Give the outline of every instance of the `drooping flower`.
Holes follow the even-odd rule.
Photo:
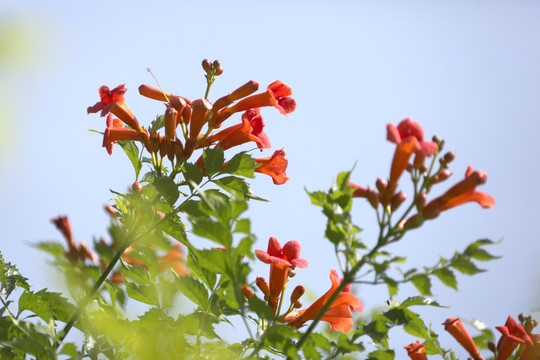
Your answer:
[[[496,360],[507,360],[512,353],[519,344],[525,344],[525,343],[529,346],[534,346],[533,342],[531,338],[524,329],[521,324],[517,323],[512,316],[508,316],[505,326],[496,326],[496,328],[502,335],[498,342],[497,349],[497,356]]]
[[[266,174],[272,177],[274,184],[279,185],[283,184],[290,179],[286,176],[286,172],[288,161],[285,157],[285,152],[281,149],[274,152],[272,156],[264,158],[257,158],[253,159],[260,165],[255,169],[255,172]]]
[[[329,323],[332,331],[337,330],[345,333],[352,329],[353,325],[352,317],[353,317],[352,311],[358,312],[362,312],[362,303],[346,289],[341,292],[326,312],[321,319]],[[290,313],[283,318],[283,322],[291,326],[298,328],[302,327],[307,321],[314,320],[339,286],[341,282],[336,271],[332,269],[330,273],[330,277],[332,284],[331,288],[321,297],[317,300],[309,307],[298,311],[294,311]]]
[[[481,358],[478,350],[471,336],[459,318],[452,317],[454,318],[449,318],[441,325],[445,325],[445,330],[449,332],[465,349],[475,360]]]
[[[427,356],[425,350],[425,346],[418,341],[416,341],[404,347],[407,351],[409,357],[413,360],[427,360]]]
[[[281,293],[285,285],[289,271],[289,269],[294,269],[295,267],[304,268],[308,267],[308,262],[304,259],[300,258],[300,244],[296,241],[292,240],[284,244],[283,249],[276,237],[270,237],[267,250],[266,252],[262,250],[255,250],[255,253],[258,259],[267,264],[270,264],[269,291],[269,295],[268,304],[275,310]]]

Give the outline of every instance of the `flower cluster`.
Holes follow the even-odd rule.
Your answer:
[[[405,171],[410,172],[415,186],[414,203],[417,213],[402,221],[399,225],[400,229],[410,229],[420,226],[424,220],[436,218],[441,212],[468,202],[476,202],[484,208],[491,208],[496,201],[490,195],[476,190],[477,186],[486,183],[487,175],[484,171],[474,170],[469,166],[466,171],[465,178],[453,186],[442,195],[427,203],[427,194],[433,185],[446,180],[452,175],[447,168],[456,156],[452,151],[439,158],[440,168],[432,173],[434,161],[429,168],[426,164],[426,158],[437,156],[444,146],[444,142],[435,137],[432,141],[425,141],[423,128],[416,122],[408,118],[396,126],[392,124],[387,124],[387,139],[396,145],[388,181],[381,179],[377,179],[375,189],[362,187],[352,182],[348,185],[354,189],[353,197],[359,197],[366,198],[375,209],[381,204],[387,212],[392,213],[408,198],[402,191],[398,191],[399,181]],[[414,154],[414,160],[410,161]]]
[[[518,323],[512,316],[508,316],[505,326],[496,326],[496,329],[502,334],[496,346],[492,343],[487,344],[489,348],[495,355],[495,360],[507,360],[514,354],[513,359],[526,360],[536,360],[540,358],[540,334],[532,334],[532,331],[538,323],[530,317],[526,317],[520,314],[520,320],[522,324]],[[470,355],[470,359],[477,360],[486,360],[480,353],[472,337],[459,318],[452,317],[447,319],[443,324],[445,328]],[[428,360],[424,345],[417,341],[405,347],[410,358],[414,360]]]
[[[335,292],[342,281],[335,270],[330,271],[331,288],[322,296],[306,309],[294,310],[303,306],[299,298],[304,294],[304,287],[300,285],[295,288],[290,297],[290,305],[287,311],[281,315],[281,305],[283,301],[285,288],[289,279],[295,275],[295,268],[307,268],[308,262],[300,257],[300,244],[296,241],[289,241],[282,248],[277,238],[271,237],[269,241],[267,251],[259,250],[255,251],[257,258],[263,262],[270,265],[269,283],[262,277],[257,278],[256,285],[261,290],[268,305],[275,314],[280,314],[277,318],[283,323],[296,328],[302,327],[307,321],[314,320]],[[321,319],[329,323],[332,330],[347,332],[353,328],[352,311],[362,312],[362,305],[358,298],[350,293],[350,286],[347,286],[332,303]]]
[[[160,172],[164,157],[169,159],[175,171],[179,172],[183,164],[191,157],[195,150],[207,148],[211,146],[220,147],[224,150],[253,141],[259,149],[266,149],[271,147],[269,138],[263,130],[265,125],[260,111],[261,107],[274,107],[284,115],[293,112],[296,106],[290,87],[278,80],[269,85],[265,92],[254,94],[259,88],[258,82],[250,81],[212,103],[206,97],[194,100],[160,90],[148,85],[140,85],[139,92],[142,96],[163,102],[167,108],[161,118],[163,122],[164,134],[160,135],[154,126],[150,130],[143,127],[125,102],[124,95],[127,90],[124,85],[120,85],[111,90],[105,85],[99,89],[100,101],[87,109],[88,114],[100,112],[101,116],[107,115],[106,126],[103,138],[103,145],[111,155],[114,143],[127,140],[141,142],[152,157],[153,166]],[[269,157],[255,159],[258,166],[254,171],[271,176],[275,184],[284,184],[288,179],[285,172],[288,164],[283,150],[277,150]],[[207,74],[208,86],[214,81],[214,77],[221,74],[223,70],[218,60],[211,64],[206,59],[202,65]],[[222,124],[235,113],[242,113],[241,122],[218,131]],[[195,163],[204,169],[202,157]]]

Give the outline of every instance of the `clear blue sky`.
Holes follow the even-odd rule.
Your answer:
[[[469,204],[442,214],[440,218],[413,232],[392,249],[408,254],[410,266],[432,265],[439,255],[448,257],[477,238],[505,239],[490,250],[504,258],[483,265],[489,272],[472,277],[459,276],[459,293],[433,282],[438,301],[452,308],[426,312],[435,330],[447,317],[480,318],[491,327],[504,324],[506,317],[540,307],[540,240],[538,234],[540,194],[538,183],[540,171],[537,141],[540,134],[540,47],[540,1],[353,1],[241,2],[134,1],[54,2],[4,0],[0,5],[0,32],[12,25],[26,30],[19,43],[26,51],[24,60],[9,61],[0,59],[0,125],[0,156],[1,250],[8,261],[15,262],[36,287],[59,288],[44,255],[27,246],[31,242],[61,238],[48,219],[61,214],[69,214],[76,240],[88,242],[106,234],[107,218],[101,207],[112,197],[108,189],[123,190],[133,182],[133,171],[119,147],[110,157],[101,146],[101,137],[87,129],[104,129],[104,119],[86,115],[86,107],[96,102],[98,86],[127,83],[126,100],[144,126],[163,110],[162,104],[139,97],[137,87],[143,83],[154,84],[145,68],[151,67],[164,89],[193,99],[204,96],[204,80],[200,63],[203,58],[220,59],[225,71],[213,87],[210,99],[215,99],[251,79],[259,81],[262,88],[278,78],[292,87],[298,110],[286,118],[273,111],[264,111],[266,131],[275,149],[285,147],[289,161],[289,183],[275,187],[267,176],[257,176],[252,186],[255,193],[272,201],[250,205],[258,241],[257,248],[265,249],[268,236],[276,236],[282,243],[294,239],[303,244],[302,256],[312,264],[295,278],[319,294],[327,290],[329,269],[337,267],[330,244],[322,239],[326,219],[310,203],[304,189],[327,189],[338,172],[356,166],[352,180],[361,185],[373,185],[376,177],[387,177],[394,146],[385,141],[385,125],[410,117],[422,124],[428,138],[437,133],[458,156],[452,167],[454,181],[461,179],[468,164],[488,172],[488,183],[481,188],[498,201],[491,211]],[[358,287],[355,291],[367,309],[382,305],[388,296],[385,288]],[[376,221],[368,206],[361,201],[356,204],[357,223],[365,229],[363,236],[368,242],[374,237]],[[255,275],[267,275],[268,268],[257,263]],[[444,345],[455,346],[451,338]]]

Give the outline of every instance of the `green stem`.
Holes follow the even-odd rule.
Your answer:
[[[63,341],[75,323],[80,317],[84,309],[89,302],[103,283],[107,278],[127,247],[129,246],[130,242],[126,239],[125,243],[122,245],[112,260],[91,289],[76,311],[71,318],[62,331],[62,334],[59,338],[56,344],[57,348]]]

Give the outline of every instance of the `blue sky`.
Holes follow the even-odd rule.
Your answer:
[[[373,185],[377,177],[387,177],[394,146],[386,141],[385,125],[410,117],[422,124],[427,137],[437,134],[458,155],[451,168],[454,174],[447,186],[461,178],[469,164],[488,173],[488,183],[481,188],[498,201],[492,210],[483,210],[474,203],[449,211],[420,229],[412,232],[390,250],[407,254],[410,266],[431,265],[440,255],[448,257],[479,237],[504,241],[490,250],[504,258],[481,265],[490,271],[473,277],[460,276],[458,293],[435,282],[433,290],[438,300],[451,308],[426,312],[435,330],[449,315],[483,319],[491,327],[503,324],[507,316],[540,308],[538,215],[540,166],[537,139],[540,134],[538,98],[540,94],[539,1],[345,1],[251,2],[233,1],[179,2],[94,1],[92,5],[65,1],[46,2],[5,0],[0,5],[0,32],[12,25],[25,31],[18,42],[26,53],[15,61],[0,60],[0,122],[2,129],[0,151],[1,252],[8,261],[15,262],[36,287],[60,288],[44,256],[27,245],[34,241],[61,238],[48,219],[67,213],[77,240],[91,242],[92,238],[106,235],[107,217],[101,208],[111,197],[110,189],[122,191],[134,181],[133,171],[118,147],[110,157],[102,147],[100,136],[87,130],[104,128],[104,119],[86,113],[87,106],[96,103],[98,86],[127,83],[126,100],[144,126],[164,109],[161,104],[139,97],[137,87],[143,83],[155,85],[145,69],[150,66],[165,90],[194,99],[204,95],[204,80],[200,63],[203,58],[220,59],[225,70],[212,89],[210,99],[215,99],[253,78],[264,87],[278,78],[292,87],[298,108],[286,118],[269,109],[263,113],[273,148],[285,148],[289,162],[287,185],[274,186],[266,176],[257,176],[252,185],[254,192],[272,202],[252,204],[250,209],[259,248],[265,249],[268,237],[275,236],[283,243],[293,239],[303,244],[302,256],[312,264],[295,277],[319,294],[327,290],[329,269],[337,267],[330,244],[322,239],[325,221],[317,208],[311,206],[304,189],[327,189],[338,172],[356,167],[352,179],[360,185]],[[368,244],[375,237],[377,223],[368,205],[359,201],[354,212]],[[368,309],[383,304],[388,296],[384,288],[357,287],[356,293]],[[268,269],[257,263],[255,270],[266,276]]]

